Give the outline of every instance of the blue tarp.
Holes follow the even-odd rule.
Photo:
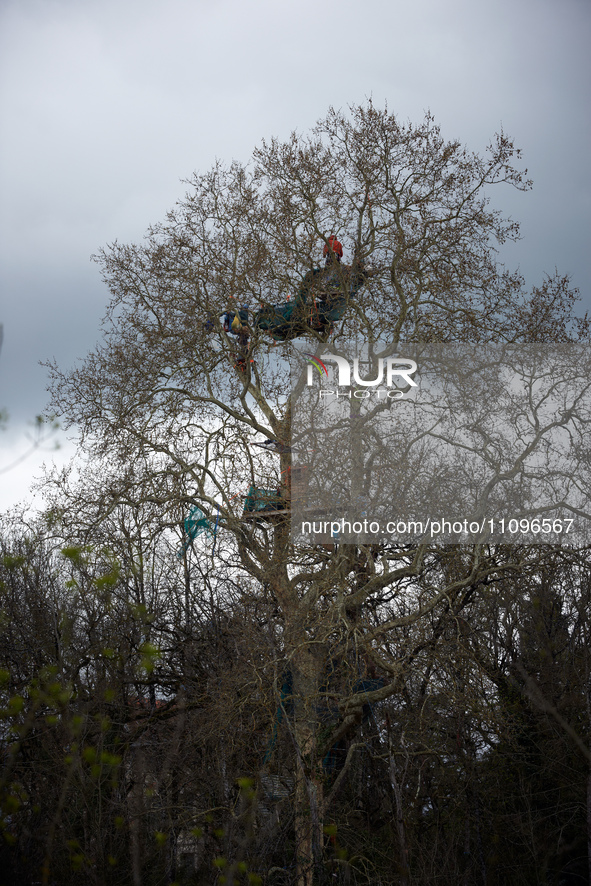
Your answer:
[[[211,523],[199,507],[193,506],[188,516],[184,521],[184,530],[186,538],[182,546],[177,553],[178,558],[181,559],[191,545],[194,539],[204,532],[211,532]]]

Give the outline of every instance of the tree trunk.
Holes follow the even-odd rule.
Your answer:
[[[311,886],[320,882],[323,866],[323,791],[321,763],[318,759],[318,690],[324,666],[324,652],[321,646],[305,643],[293,654],[292,663],[293,670],[294,736],[296,759],[296,797],[295,826],[297,886]]]
[[[400,853],[400,864],[399,866],[400,876],[399,880],[400,886],[409,886],[409,856],[406,835],[403,811],[402,796],[396,773],[396,764],[394,756],[390,753],[390,774],[396,809],[396,824]]]
[[[296,773],[296,802],[295,825],[297,886],[312,886],[319,883],[323,866],[322,837],[323,833],[322,798],[323,787],[319,778],[313,772],[306,772],[305,754],[298,762]],[[308,744],[313,756],[314,748]]]
[[[141,842],[142,838],[141,830],[145,812],[144,803],[145,765],[139,741],[132,745],[131,770],[131,776],[134,782],[128,795],[130,850],[133,886],[142,886]]]

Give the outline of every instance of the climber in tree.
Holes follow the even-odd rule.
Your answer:
[[[248,324],[249,304],[243,304],[237,313],[228,310],[223,317],[223,328],[226,333],[231,333],[237,337],[238,352],[236,358],[235,365],[241,372],[245,370],[249,352],[249,345],[250,329]]]
[[[327,266],[335,262],[340,263],[343,256],[343,248],[341,243],[337,240],[336,236],[332,235],[328,239],[327,244],[325,244],[323,251],[323,255],[325,258],[325,263]]]
[[[285,341],[300,337],[312,330],[327,338],[334,324],[343,317],[348,302],[372,274],[365,269],[363,261],[355,254],[351,267],[342,264],[343,248],[335,235],[331,235],[324,246],[325,268],[313,268],[306,274],[294,299],[277,305],[266,305],[254,313],[250,322],[251,328],[268,332],[275,341]],[[247,351],[249,327],[248,306],[243,306],[239,313],[227,312],[224,316],[224,329],[238,336],[246,339],[246,344],[242,343],[241,350]]]

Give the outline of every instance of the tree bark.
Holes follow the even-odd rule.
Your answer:
[[[324,648],[304,642],[296,649],[292,658],[294,705],[294,739],[296,750],[296,801],[295,824],[297,885],[310,886],[319,882],[323,861],[322,843],[323,837],[323,791],[321,763],[318,759],[318,690],[324,665]]]
[[[409,854],[407,842],[403,811],[402,797],[399,783],[397,778],[395,758],[390,752],[389,759],[390,777],[395,800],[396,814],[395,820],[400,852],[400,866],[399,864],[400,875],[399,882],[400,886],[409,886]]]

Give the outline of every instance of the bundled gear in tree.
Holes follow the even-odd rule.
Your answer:
[[[364,261],[356,251],[351,266],[342,265],[343,247],[335,235],[331,233],[324,245],[323,252],[326,266],[313,268],[306,273],[294,299],[275,305],[264,305],[258,310],[250,312],[248,304],[243,304],[238,311],[228,310],[223,316],[223,328],[226,333],[237,337],[237,351],[234,366],[241,371],[246,371],[249,358],[250,335],[254,329],[266,332],[275,341],[289,341],[314,332],[322,341],[326,341],[331,333],[335,323],[342,319],[350,301],[373,273],[365,268]],[[215,326],[210,317],[204,324],[205,332],[210,333]]]
[[[342,265],[343,246],[332,234],[324,246],[325,267],[313,269],[306,274],[293,301],[273,306],[264,306],[257,314],[255,322],[256,327],[268,332],[276,341],[286,341],[306,335],[310,330],[319,333],[322,338],[327,339],[334,326],[344,315],[348,302],[355,295],[371,274],[365,270],[363,262],[355,255],[351,266]]]

